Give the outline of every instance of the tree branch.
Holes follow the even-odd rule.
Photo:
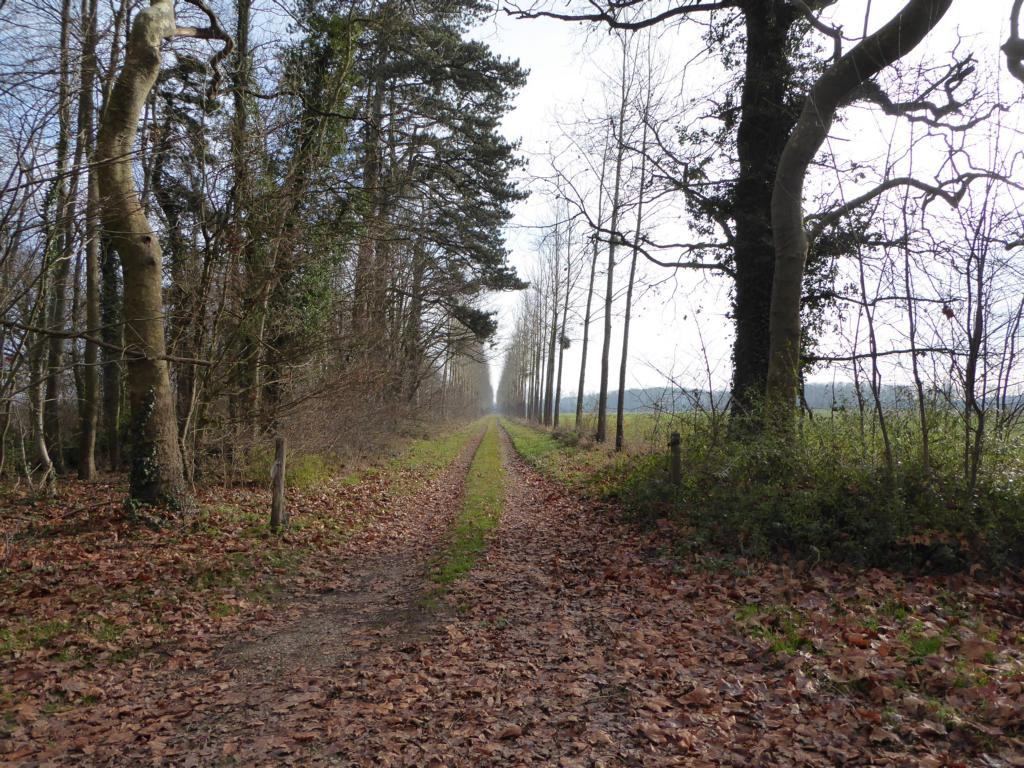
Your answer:
[[[944,347],[918,347],[913,349],[897,349],[874,352],[867,352],[844,356],[831,356],[805,355],[801,358],[807,363],[830,362],[852,362],[857,360],[898,355],[904,355],[915,354],[919,355],[932,353],[943,354],[955,354],[955,350]]]
[[[1007,57],[1007,69],[1015,78],[1024,83],[1024,40],[1020,37],[1019,18],[1024,0],[1014,0],[1011,10],[1010,19],[1010,37],[1001,49]]]
[[[224,41],[224,46],[209,60],[213,75],[209,91],[211,96],[218,90],[222,76],[220,65],[224,61],[234,48],[234,41],[221,24],[218,17],[204,0],[187,0],[187,2],[203,12],[209,20],[209,26],[201,28],[191,27],[176,27],[175,36],[192,37],[203,39]]]
[[[23,324],[15,321],[0,320],[0,326],[51,337],[70,339],[81,339],[97,345],[97,346],[123,354],[130,354],[126,348],[90,335],[86,332],[81,332],[61,330],[55,330]],[[214,366],[214,362],[202,359],[165,355],[157,357],[151,357],[140,355],[134,359],[156,359],[183,364],[189,364],[203,366]]]
[[[814,13],[812,9],[802,0],[789,0],[790,5],[797,9],[808,21],[812,27],[833,40],[833,59],[837,62],[842,56],[842,43],[843,39],[841,27],[831,27],[822,22]]]
[[[671,19],[699,12],[719,10],[738,7],[738,0],[720,0],[716,2],[693,2],[671,8],[652,17],[635,21],[622,21],[617,15],[619,8],[614,2],[604,7],[591,0],[591,5],[595,8],[595,12],[575,14],[540,10],[523,9],[516,5],[506,6],[502,9],[506,15],[519,19],[532,19],[545,18],[573,22],[594,22],[603,23],[611,28],[634,31],[650,27]]]
[[[964,174],[936,185],[927,183],[911,177],[899,177],[886,180],[870,190],[829,211],[805,217],[805,222],[815,221],[815,225],[807,231],[810,239],[816,239],[826,228],[857,208],[870,202],[888,190],[901,186],[915,188],[924,192],[930,199],[941,198],[951,207],[957,207],[967,190],[971,182],[979,178],[997,179],[1003,181],[1010,181],[998,174],[987,172],[977,172]],[[949,191],[945,187],[959,183],[960,188],[953,192]]]
[[[945,123],[941,118],[957,113],[974,99],[975,93],[966,99],[957,98],[956,91],[977,68],[972,55],[950,66],[943,76],[931,84],[917,97],[908,101],[894,102],[878,84],[871,80],[865,82],[853,98],[868,101],[880,107],[885,114],[896,117],[903,117],[912,122],[919,122],[932,127],[961,131],[968,130],[985,121],[995,110],[1004,108],[997,104],[962,124]],[[946,93],[946,104],[939,104],[928,98],[940,88]]]

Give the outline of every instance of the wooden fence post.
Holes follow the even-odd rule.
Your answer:
[[[272,496],[272,502],[270,526],[272,531],[276,532],[281,528],[287,526],[288,520],[288,515],[285,502],[285,458],[286,454],[285,447],[285,438],[278,435],[275,439],[275,458],[271,474]]]
[[[681,485],[681,437],[679,432],[672,432],[670,438],[669,445],[671,453],[670,474],[670,481],[672,485],[677,486]]]

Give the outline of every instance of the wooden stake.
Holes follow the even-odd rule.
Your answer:
[[[670,480],[673,486],[678,486],[681,484],[681,437],[679,432],[672,432],[670,437],[669,446],[671,451]]]
[[[272,531],[277,531],[288,524],[288,516],[285,501],[285,438],[278,435],[275,439],[275,459],[271,473],[272,495],[272,502],[270,526]]]

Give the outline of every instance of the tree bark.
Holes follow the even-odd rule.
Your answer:
[[[561,329],[558,341],[558,364],[556,380],[553,421],[553,426],[557,429],[559,425],[562,387],[564,352],[568,342],[565,330],[567,326],[568,309],[572,287],[572,227],[570,226],[567,234],[566,251],[566,278],[561,323]]]
[[[250,146],[248,110],[250,97],[247,92],[251,86],[251,75],[249,41],[251,6],[250,0],[236,0],[236,45],[233,58],[232,89],[234,111],[229,134],[232,171],[234,178],[232,194],[237,216],[238,235],[245,282],[241,302],[241,317],[237,328],[239,349],[234,376],[237,395],[233,400],[233,415],[236,422],[247,426],[249,434],[254,437],[259,428],[259,414],[261,403],[261,361],[263,354],[266,313],[269,290],[269,279],[264,262],[267,257],[258,243],[257,216],[254,209],[253,180],[250,170]]]
[[[71,74],[70,51],[71,0],[63,0],[61,14],[58,93],[58,137],[56,151],[56,166],[57,180],[56,203],[57,213],[55,226],[59,232],[56,249],[57,257],[53,265],[54,275],[51,286],[48,324],[56,329],[65,327],[67,281],[73,249],[73,200],[74,190],[68,182],[68,161],[71,143]],[[45,436],[55,471],[62,474],[65,470],[59,406],[59,376],[61,371],[66,340],[57,336],[49,336],[47,343],[43,421]]]
[[[375,314],[375,289],[378,279],[376,273],[378,244],[381,239],[379,216],[382,196],[381,142],[385,90],[382,76],[374,82],[368,95],[368,117],[364,127],[363,151],[362,226],[356,261],[353,294],[353,327],[357,344],[371,346],[370,338],[380,329],[373,328],[373,318]]]
[[[96,473],[95,453],[99,405],[98,344],[87,340],[85,344],[83,373],[84,379],[84,399],[81,416],[79,474],[83,480],[91,480]],[[97,29],[97,0],[82,0],[83,41],[81,87],[79,111],[80,139],[87,143],[85,156],[91,159],[94,115],[94,90],[97,71],[96,47]],[[91,166],[88,174],[85,219],[86,333],[91,335],[98,333],[101,324],[99,290],[99,242],[96,224],[98,215],[98,194],[95,171]]]
[[[545,426],[552,426],[553,421],[554,401],[555,357],[559,329],[558,324],[559,285],[560,251],[561,246],[560,235],[556,224],[555,237],[555,256],[554,269],[552,273],[551,326],[549,334],[546,371],[544,413],[543,420]]]
[[[808,168],[826,138],[838,108],[852,97],[857,88],[916,47],[939,21],[951,5],[952,0],[910,0],[897,15],[830,66],[813,85],[780,159],[771,202],[773,238],[776,259],[771,301],[769,363],[766,394],[769,424],[776,431],[789,432],[793,425],[794,409],[799,381],[801,335],[800,312],[804,270],[809,244],[803,218],[803,188]]]
[[[735,322],[731,414],[754,426],[763,400],[768,368],[769,316],[775,257],[771,231],[771,197],[778,161],[799,113],[788,102],[793,79],[793,65],[790,54],[795,11],[790,5],[772,0],[746,0],[743,6],[746,37],[744,77],[740,97],[740,116],[737,128],[736,147],[739,174],[733,189],[734,211],[734,281],[733,318]]]
[[[101,338],[107,345],[102,350],[102,405],[104,440],[109,469],[116,472],[122,464],[120,426],[121,374],[121,354],[113,348],[123,346],[123,335],[117,257],[109,242],[105,240],[100,244],[100,314],[102,327]]]
[[[97,142],[97,178],[102,207],[103,229],[120,256],[124,278],[124,324],[128,393],[131,416],[131,460],[130,493],[134,501],[178,510],[188,503],[167,364],[163,320],[161,247],[145,216],[132,176],[132,159],[140,114],[160,71],[162,42],[175,34],[176,26],[172,0],[157,0],[136,15],[126,50],[125,59],[102,115]]]

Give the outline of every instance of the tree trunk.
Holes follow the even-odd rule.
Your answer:
[[[101,350],[102,368],[102,419],[108,466],[113,471],[118,471],[122,464],[120,421],[122,374],[122,354],[106,346]],[[105,343],[119,348],[123,346],[123,334],[119,271],[117,254],[106,237],[97,232],[100,251],[100,318],[102,326],[101,337]],[[127,0],[120,0],[114,16],[108,66],[101,86],[103,109],[109,103],[120,56],[127,14]],[[97,213],[102,217],[102,203],[99,199],[98,179],[94,177],[94,181],[97,185]],[[90,172],[98,176],[98,171],[94,165]],[[93,163],[97,159],[94,152]]]
[[[85,344],[83,373],[84,381],[84,400],[81,413],[79,475],[84,480],[91,480],[96,473],[95,452],[99,405],[98,345],[88,339]],[[96,48],[97,26],[97,0],[82,0],[83,41],[81,87],[79,110],[80,140],[87,143],[85,157],[92,159],[92,149],[94,100],[93,93],[97,71]],[[101,326],[99,296],[99,243],[97,230],[98,194],[94,169],[89,167],[85,218],[86,330],[89,336],[98,333]]]
[[[544,297],[540,296],[538,304],[536,346],[537,371],[536,380],[537,395],[535,421],[539,424],[543,422],[544,402],[544,390],[546,359],[545,349],[546,341],[546,307]]]
[[[560,325],[561,329],[558,342],[558,366],[556,380],[553,422],[553,426],[557,429],[559,425],[561,400],[564,352],[567,344],[566,332],[568,309],[572,287],[572,230],[571,225],[568,232],[566,247],[566,280],[563,301],[562,317]]]
[[[172,0],[157,0],[136,15],[126,50],[125,59],[101,118],[97,143],[97,175],[105,233],[120,256],[124,278],[124,326],[129,404],[131,415],[131,460],[130,493],[134,501],[180,510],[188,502],[166,359],[161,288],[162,276],[162,251],[145,215],[134,182],[131,163],[140,115],[160,70],[162,41],[176,33]]]
[[[364,127],[363,151],[362,208],[362,229],[357,253],[353,294],[353,327],[356,343],[370,347],[370,337],[377,331],[372,326],[372,319],[375,313],[374,300],[374,288],[377,283],[376,266],[376,253],[381,234],[378,230],[378,216],[381,199],[381,133],[383,128],[384,88],[383,78],[379,78],[373,83],[368,99],[368,118]]]
[[[908,332],[912,376],[916,392],[918,418],[921,432],[921,460],[923,472],[927,478],[931,473],[929,424],[924,383],[921,376],[917,350],[917,311],[914,299],[914,289],[910,258],[910,228],[908,218],[909,190],[905,193],[902,207],[903,229],[903,246],[904,288],[907,298]]]
[[[597,261],[599,253],[599,240],[596,232],[593,236],[593,248],[586,305],[583,323],[583,335],[581,347],[581,359],[579,380],[577,391],[575,421],[575,432],[580,433],[582,429],[584,410],[585,384],[585,378],[589,341],[589,329],[591,317]]]
[[[796,12],[790,5],[772,0],[746,0],[743,7],[746,37],[746,63],[740,99],[740,113],[736,142],[739,174],[733,189],[734,209],[734,283],[733,316],[735,325],[731,413],[747,424],[755,424],[764,395],[768,364],[770,303],[775,256],[771,232],[771,195],[779,159],[797,117],[797,109],[787,103],[793,80],[793,63],[790,56],[793,25]]]
[[[264,353],[264,338],[269,279],[265,266],[265,246],[257,242],[260,233],[253,231],[256,227],[250,170],[248,109],[250,97],[247,92],[251,85],[249,40],[251,0],[236,0],[236,46],[233,57],[232,93],[234,110],[229,133],[232,172],[235,178],[232,193],[236,214],[241,261],[244,273],[243,295],[240,300],[241,317],[237,328],[239,349],[233,376],[237,394],[232,400],[232,416],[254,438],[259,429],[259,415],[261,404],[261,360]],[[172,249],[172,258],[178,256],[177,249]]]
[[[55,474],[54,466],[50,456],[45,435],[45,426],[44,422],[45,406],[43,382],[48,338],[39,334],[36,343],[36,348],[31,354],[29,371],[30,381],[29,397],[32,420],[32,432],[35,444],[38,462],[42,472],[41,485],[49,491],[54,486]]]
[[[595,437],[596,442],[605,442],[607,433],[607,413],[610,343],[612,330],[611,326],[614,285],[614,271],[617,231],[619,221],[621,174],[625,151],[624,124],[627,101],[625,78],[625,67],[623,67],[623,81],[618,126],[617,146],[610,220],[610,237],[604,309],[604,330],[602,350],[600,382],[598,401],[597,426]],[[623,395],[620,391],[619,395],[620,401]]]
[[[639,191],[636,216],[636,222],[627,289],[618,385],[619,394],[616,413],[615,451],[622,451],[624,444],[624,396],[626,381],[631,310],[636,268],[643,216],[644,195],[646,191],[646,166],[647,158],[646,151],[652,92],[650,83],[648,81],[646,98],[642,117],[644,121],[640,150],[641,156]]]
[[[804,268],[809,246],[803,218],[803,188],[808,168],[826,138],[838,108],[854,94],[857,88],[916,47],[939,21],[951,5],[952,0],[910,0],[903,9],[884,26],[866,38],[827,69],[813,85],[780,160],[772,196],[772,223],[776,260],[771,302],[769,364],[766,397],[769,422],[774,431],[791,432],[799,380],[801,337],[800,313]]]
[[[121,390],[121,353],[105,346],[102,351],[102,405],[104,438],[109,468],[116,472],[121,466],[120,410]],[[102,327],[101,338],[105,343],[119,347],[123,345],[117,255],[106,239],[100,243],[100,314]]]
[[[558,322],[559,287],[560,250],[561,244],[556,224],[555,241],[555,261],[552,276],[551,319],[551,326],[549,334],[546,373],[544,414],[543,419],[545,426],[553,426],[554,401],[555,358],[559,327]]]
[[[404,380],[405,396],[406,402],[412,402],[419,388],[423,353],[420,343],[423,300],[423,281],[426,269],[426,259],[421,246],[416,244],[412,256],[412,279],[410,303],[403,336]]]
[[[56,153],[57,192],[56,197],[57,214],[55,223],[58,233],[53,281],[51,285],[48,324],[53,330],[64,330],[65,322],[67,281],[73,249],[73,196],[75,191],[68,183],[68,160],[71,142],[71,74],[70,51],[71,0],[63,0],[61,14],[58,93],[58,135]],[[59,407],[59,378],[62,367],[66,338],[54,335],[49,337],[47,344],[43,420],[45,434],[54,468],[59,474],[65,471]]]

